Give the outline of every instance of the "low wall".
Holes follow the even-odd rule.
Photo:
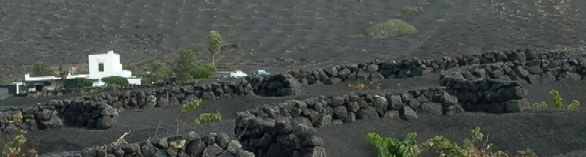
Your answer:
[[[347,94],[339,96],[323,96],[299,100],[292,100],[274,105],[265,105],[243,112],[237,113],[235,135],[241,135],[240,140],[245,149],[252,151],[259,157],[272,156],[327,156],[321,137],[316,136],[316,128],[346,123],[350,123],[360,120],[378,119],[383,117],[410,120],[417,118],[417,112],[430,114],[445,115],[452,115],[463,111],[459,105],[457,98],[450,95],[442,88],[431,88],[406,92],[399,94],[388,93],[374,94]]]
[[[104,129],[115,126],[116,116],[113,111],[103,115],[96,114],[98,111],[105,110],[111,111],[110,106],[117,111],[128,109],[137,109],[172,106],[199,98],[210,99],[242,95],[281,96],[295,95],[300,85],[334,84],[346,81],[397,78],[406,78],[419,76],[429,72],[446,71],[443,73],[456,73],[452,75],[442,74],[441,84],[447,87],[448,91],[462,100],[464,108],[470,111],[481,111],[497,113],[514,112],[520,111],[526,103],[524,99],[523,83],[532,83],[538,81],[551,81],[561,79],[581,79],[586,73],[586,62],[581,54],[572,54],[560,52],[537,53],[529,50],[516,50],[501,52],[490,52],[479,55],[471,55],[430,59],[419,59],[415,58],[398,61],[383,61],[377,60],[363,64],[353,64],[336,66],[311,70],[298,70],[290,71],[286,74],[269,76],[249,77],[245,79],[221,80],[202,83],[168,84],[146,88],[129,89],[122,91],[109,93],[105,92],[68,100],[58,103],[46,103],[39,106],[58,106],[57,114],[68,125]],[[470,66],[476,67],[480,65],[486,65],[466,71]],[[491,66],[493,65],[502,64],[507,66]],[[512,93],[513,95],[503,95],[503,93]],[[85,105],[90,105],[90,107],[81,107]],[[486,81],[479,81],[483,79],[489,79]]]
[[[63,125],[62,119],[58,115],[54,107],[50,106],[33,106],[29,107],[4,107],[0,108],[0,132],[15,132],[22,128],[22,129],[33,130],[40,129],[44,129],[61,128]]]
[[[459,98],[464,108],[468,111],[474,111],[496,113],[502,113],[519,112],[529,105],[526,98],[527,97],[525,85],[540,82],[549,82],[564,79],[574,79],[578,80],[584,78],[586,74],[586,59],[582,57],[575,58],[559,59],[546,60],[546,59],[523,62],[503,63],[476,65],[467,67],[451,69],[442,73],[440,77],[440,84],[446,87],[447,91]]]
[[[85,127],[91,129],[106,129],[116,126],[118,115],[118,111],[111,106],[105,103],[98,103],[90,101],[78,100],[54,100],[49,103],[23,107],[6,107],[0,108],[0,132],[13,132],[20,129],[31,130],[41,129],[40,130],[61,128],[65,125],[79,127]]]
[[[241,144],[238,141],[223,133],[210,133],[208,134],[194,134],[187,136],[173,136],[154,140],[150,140],[134,143],[108,144],[110,145],[97,146],[85,149],[81,151],[64,152],[39,155],[42,157],[83,157],[128,156],[143,156],[148,157],[152,156],[163,157],[163,156],[172,157],[178,156],[183,157],[255,157],[254,154],[243,149]],[[111,139],[114,141],[117,139]]]

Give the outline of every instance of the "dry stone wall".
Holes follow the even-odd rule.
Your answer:
[[[580,57],[562,57],[558,56],[552,57],[544,56],[540,59],[523,62],[508,62],[502,63],[477,65],[449,70],[441,73],[440,84],[446,87],[449,92],[459,98],[464,108],[468,111],[475,111],[495,113],[502,113],[519,112],[529,105],[526,99],[527,93],[525,85],[540,82],[549,82],[564,79],[573,79],[578,80],[583,79],[586,73],[586,58]]]
[[[44,110],[32,112],[30,106],[19,109],[0,109],[2,113],[1,117],[5,122],[0,124],[2,130],[13,130],[13,128],[25,128],[50,129],[55,127],[40,126],[41,122],[58,127],[57,117],[66,125],[99,129],[105,129],[115,126],[118,111],[129,109],[137,109],[172,106],[199,98],[206,99],[217,99],[223,97],[246,95],[273,96],[284,96],[295,95],[300,85],[333,84],[340,83],[345,81],[416,77],[431,72],[444,71],[440,80],[441,84],[451,93],[461,99],[462,105],[466,110],[498,113],[515,112],[520,111],[526,103],[523,84],[541,81],[552,81],[562,79],[582,79],[586,73],[586,61],[582,54],[574,54],[559,52],[538,53],[527,50],[515,50],[502,52],[490,52],[479,55],[471,55],[455,57],[447,57],[431,59],[419,59],[415,58],[398,61],[383,61],[377,60],[364,64],[353,64],[336,66],[311,70],[296,70],[280,75],[254,77],[232,80],[221,80],[205,83],[169,84],[144,88],[139,88],[110,93],[104,92],[87,96],[65,100],[58,100],[32,106]],[[57,116],[51,116],[52,120],[48,123],[45,116],[27,116],[36,114],[40,111],[44,115],[57,112]],[[20,113],[25,115],[21,121],[8,120]],[[359,113],[352,113],[349,117],[356,117]]]
[[[431,88],[427,89],[416,90],[398,94],[394,93],[387,93],[371,94],[367,93],[359,94],[347,94],[339,96],[323,96],[299,100],[292,100],[274,105],[266,105],[243,112],[237,114],[235,134],[241,136],[240,140],[245,149],[252,151],[259,157],[272,156],[294,157],[301,156],[326,156],[323,139],[317,136],[315,129],[328,126],[354,122],[358,120],[371,120],[383,118],[399,118],[410,120],[417,118],[417,112],[429,114],[444,115],[452,115],[464,111],[459,105],[456,97],[450,95],[442,88]]]
[[[237,140],[232,138],[226,134],[222,133],[209,133],[207,134],[195,133],[188,136],[174,136],[163,138],[150,140],[134,143],[113,143],[108,145],[96,146],[79,151],[54,153],[41,155],[41,157],[105,157],[114,156],[118,157],[127,156],[141,156],[150,157],[154,156],[159,157],[239,157],[255,157],[254,154],[243,149],[241,144]]]

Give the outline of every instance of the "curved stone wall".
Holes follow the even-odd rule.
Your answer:
[[[578,80],[584,78],[586,71],[586,58],[580,57],[569,57],[565,58],[557,56],[551,58],[543,57],[539,60],[535,60],[522,62],[510,62],[491,64],[476,65],[448,70],[443,72],[440,77],[440,84],[446,87],[447,91],[459,98],[464,108],[468,111],[474,111],[496,113],[502,113],[519,112],[529,105],[526,99],[526,85],[539,82],[549,82],[564,79],[574,79]]]
[[[107,145],[91,147],[80,151],[64,152],[40,155],[43,157],[83,157],[128,156],[142,156],[149,157],[153,156],[162,157],[166,156],[171,157],[179,156],[182,157],[255,157],[254,154],[243,149],[241,144],[237,140],[232,138],[226,134],[222,133],[211,133],[207,134],[192,134],[188,136],[175,136],[152,140],[147,140],[135,143],[122,143],[116,144],[114,143]]]
[[[417,112],[429,114],[446,115],[452,115],[463,111],[456,98],[450,95],[442,88],[429,88],[402,93],[356,94],[346,94],[338,96],[323,96],[299,100],[291,100],[273,105],[265,105],[237,114],[235,134],[241,136],[240,140],[245,149],[252,151],[259,157],[278,156],[327,156],[323,145],[324,141],[315,134],[315,129],[328,126],[354,122],[358,120],[370,120],[382,118],[401,118],[406,120],[417,119]]]

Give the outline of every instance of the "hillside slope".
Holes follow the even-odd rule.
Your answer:
[[[1,81],[12,81],[27,71],[27,65],[38,62],[48,63],[55,67],[59,64],[86,64],[86,54],[105,52],[111,48],[122,54],[124,64],[137,63],[129,68],[134,69],[143,65],[136,62],[146,59],[155,59],[181,49],[205,46],[205,34],[211,30],[221,31],[225,41],[237,45],[222,57],[225,64],[240,67],[274,66],[291,64],[308,65],[363,61],[376,58],[417,56],[421,57],[478,53],[487,51],[520,48],[546,49],[584,46],[586,38],[584,13],[580,11],[586,9],[586,2],[575,0],[558,1],[552,0],[537,1],[529,0],[383,0],[366,1],[358,0],[303,0],[270,2],[259,0],[198,0],[194,1],[180,0],[113,0],[105,1],[83,0],[70,1],[64,0],[23,0],[3,2],[0,6],[0,65]],[[383,40],[374,40],[363,36],[368,26],[392,18],[404,19],[417,27],[418,34]],[[420,5],[424,10],[421,15],[413,16],[402,13],[401,8]],[[207,60],[207,53],[200,52],[202,59]]]

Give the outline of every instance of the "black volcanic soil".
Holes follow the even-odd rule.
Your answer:
[[[463,137],[468,137],[471,129],[477,126],[482,128],[497,148],[512,152],[520,149],[531,148],[542,156],[549,156],[576,151],[586,148],[586,123],[582,123],[586,116],[586,110],[582,109],[577,111],[571,111],[531,110],[527,112],[501,115],[481,113],[466,113],[451,117],[440,117],[421,114],[419,119],[412,121],[407,121],[386,119],[374,121],[359,121],[355,123],[328,127],[319,129],[319,135],[325,139],[329,156],[373,156],[377,152],[366,140],[366,132],[376,132],[385,135],[402,136],[409,131],[416,131],[420,136],[420,140],[437,135],[445,136],[459,140]],[[130,142],[141,141],[153,136],[157,131],[157,137],[162,137],[178,133],[183,134],[189,131],[208,132],[224,132],[233,137],[234,116],[236,112],[245,110],[263,104],[272,104],[293,98],[300,99],[311,96],[340,94],[354,91],[343,84],[329,86],[315,86],[303,88],[301,94],[295,97],[275,98],[267,98],[254,96],[225,98],[218,100],[205,101],[204,106],[193,113],[188,113],[180,115],[177,107],[125,111],[121,112],[118,126],[108,130],[87,130],[83,128],[76,128],[66,127],[58,130],[36,131],[30,132],[27,147],[34,148],[43,153],[78,150],[95,145],[100,145],[112,142],[125,132],[132,132],[126,139]],[[578,93],[586,91],[581,86],[586,85],[586,81],[563,80],[552,83],[541,83],[528,86],[530,102],[549,100],[548,91],[552,88],[559,89],[566,102],[571,99],[586,100]],[[402,80],[385,80],[379,83],[387,92],[399,92],[419,88],[437,86],[437,75],[433,74],[422,77]],[[218,111],[222,113],[223,120],[216,123],[197,125],[193,125],[189,122],[200,113]],[[178,130],[176,119],[181,120]],[[375,89],[369,92],[377,92]]]
[[[358,62],[377,58],[432,57],[449,55],[476,54],[487,51],[522,48],[547,49],[586,46],[584,13],[586,2],[577,0],[567,1],[562,5],[556,5],[549,1],[540,3],[530,0],[425,0],[430,2],[420,16],[408,16],[401,13],[401,7],[413,6],[424,0],[386,0],[382,1],[342,0],[304,0],[269,2],[261,0],[206,0],[189,1],[181,0],[140,0],[124,1],[120,0],[106,1],[82,0],[71,1],[61,0],[42,1],[24,0],[20,1],[7,1],[0,4],[0,67],[0,80],[6,82],[13,81],[31,69],[27,65],[38,62],[54,65],[79,66],[82,70],[89,54],[105,52],[110,49],[122,54],[123,64],[134,70],[138,70],[150,60],[164,59],[177,50],[201,46],[199,53],[204,61],[209,61],[205,46],[205,34],[211,30],[219,30],[227,43],[236,44],[236,48],[227,49],[220,57],[221,68],[255,68],[288,67],[290,60],[297,67]],[[401,18],[415,25],[419,31],[415,35],[383,40],[376,40],[360,37],[371,24],[393,18]]]
[[[208,61],[204,41],[206,33],[211,30],[221,31],[225,41],[239,46],[228,49],[220,57],[221,68],[253,69],[264,68],[275,74],[291,68],[303,69],[332,64],[355,63],[378,59],[417,57],[421,58],[470,54],[477,54],[488,51],[522,48],[541,49],[582,48],[586,45],[586,29],[584,13],[579,10],[586,10],[586,1],[573,0],[553,8],[553,1],[538,3],[532,0],[431,0],[424,13],[418,16],[404,16],[399,8],[414,5],[423,0],[298,0],[271,2],[259,0],[209,0],[209,5],[202,0],[193,1],[177,0],[114,0],[110,1],[78,0],[74,1],[60,0],[40,1],[34,0],[7,1],[0,3],[0,82],[14,81],[28,71],[30,64],[40,62],[54,65],[64,64],[84,67],[88,54],[100,53],[113,49],[122,55],[122,62],[136,74],[147,63],[157,60],[168,61],[176,50],[195,47],[203,61]],[[471,129],[477,126],[482,128],[497,148],[513,151],[530,147],[543,157],[561,154],[580,156],[586,148],[586,111],[582,110],[567,112],[537,110],[521,113],[498,115],[478,113],[467,113],[451,117],[439,117],[420,115],[420,119],[410,122],[395,120],[363,121],[320,129],[319,134],[325,138],[329,156],[373,156],[377,152],[366,141],[366,133],[373,130],[384,135],[402,136],[408,131],[417,131],[422,139],[437,135],[442,135],[458,139],[468,136]],[[121,113],[118,127],[107,130],[90,130],[67,127],[58,130],[34,131],[29,133],[28,148],[34,148],[42,153],[81,149],[112,142],[126,131],[131,131],[128,141],[142,141],[156,133],[159,137],[175,134],[178,109],[171,107],[136,111],[125,111]],[[315,86],[304,88],[298,96],[285,98],[237,97],[205,102],[205,106],[194,113],[181,115],[180,131],[221,132],[233,134],[234,114],[261,104],[279,102],[287,99],[352,92],[345,84],[331,86]],[[553,88],[558,89],[567,103],[574,98],[586,103],[583,93],[586,81],[565,81],[539,83],[528,87],[530,102],[551,101],[548,92]],[[419,31],[415,35],[383,40],[375,40],[359,37],[369,25],[391,18],[401,18],[415,25]],[[438,86],[437,73],[418,78],[401,80],[384,80],[379,83],[382,90],[397,92],[418,88]],[[199,112],[220,111],[225,119],[217,123],[194,126],[189,123]],[[12,98],[0,101],[0,105],[24,105],[47,100],[43,98],[35,99]],[[366,90],[376,93],[376,82]],[[7,135],[0,135],[1,140]]]

